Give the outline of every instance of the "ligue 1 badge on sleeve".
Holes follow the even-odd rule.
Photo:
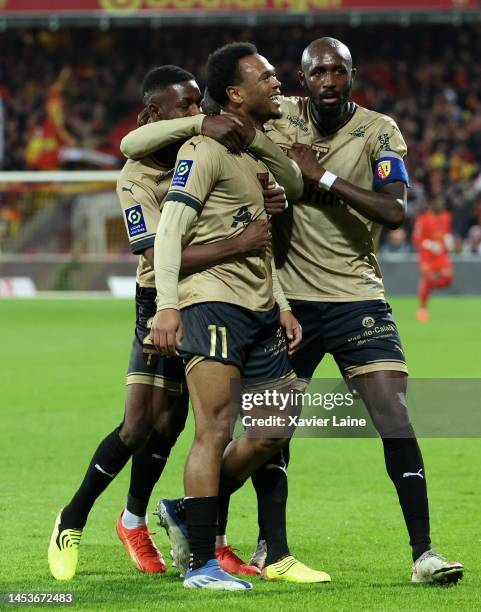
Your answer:
[[[193,165],[194,161],[192,160],[179,160],[173,178],[171,186],[174,187],[185,187]]]
[[[141,205],[137,204],[125,210],[125,216],[126,218],[129,236],[132,237],[146,232],[147,231]]]

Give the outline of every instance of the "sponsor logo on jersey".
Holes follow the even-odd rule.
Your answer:
[[[367,316],[362,319],[362,324],[365,328],[369,328],[373,327],[375,323],[375,319],[374,318],[370,316]]]
[[[173,178],[172,182],[171,187],[185,187],[193,165],[194,161],[192,160],[179,160]]]
[[[356,128],[352,131],[349,134],[355,137],[362,138],[364,138],[366,130],[366,126],[363,125]]]
[[[239,224],[246,225],[251,222],[252,218],[252,213],[248,211],[247,206],[242,206],[233,216],[233,221],[231,225],[232,228],[237,228]]]
[[[390,138],[389,134],[385,133],[378,136],[378,139],[380,143],[380,149],[386,151],[391,151],[390,142]]]
[[[378,163],[376,170],[379,179],[386,179],[391,173],[391,161],[383,161]]]
[[[125,214],[129,236],[133,237],[146,232],[147,231],[141,205],[137,204],[125,210]]]
[[[287,114],[287,119],[293,126],[298,127],[304,132],[307,133],[308,131],[307,125],[305,120],[298,116],[294,116],[289,114],[288,116]]]

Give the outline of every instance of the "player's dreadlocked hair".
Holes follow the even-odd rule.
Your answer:
[[[207,86],[209,93],[213,100],[222,106],[227,102],[228,98],[226,91],[228,86],[239,84],[241,78],[238,66],[239,60],[248,56],[257,54],[257,48],[252,43],[230,43],[216,50],[209,56],[207,66]]]
[[[175,65],[163,65],[149,71],[142,82],[141,91],[142,100],[146,104],[150,96],[167,86],[192,80],[195,80],[195,77],[187,71]]]

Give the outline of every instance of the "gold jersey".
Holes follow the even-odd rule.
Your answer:
[[[263,186],[272,179],[266,165],[250,153],[232,154],[221,144],[205,136],[196,136],[187,141],[180,149],[176,168],[166,200],[182,203],[195,209],[198,213],[198,218],[185,237],[183,246],[214,243],[234,236],[242,232],[246,225],[254,220],[267,218],[264,207]],[[196,273],[180,276],[178,290],[180,309],[201,302],[214,301],[230,303],[255,311],[268,311],[274,304],[270,248],[259,256],[236,255],[223,262]]]
[[[382,227],[365,218],[332,193],[307,185],[302,198],[275,221],[275,255],[279,280],[287,298],[320,301],[351,301],[384,298],[384,291],[381,272],[375,255]],[[266,125],[266,136],[286,150],[297,142],[310,145],[315,152],[320,163],[329,171],[361,188],[372,190],[374,163],[385,153],[404,158],[407,151],[405,142],[395,122],[388,116],[357,106],[351,118],[334,133],[324,134],[314,124],[308,99],[301,97],[283,98],[282,108],[283,117]]]
[[[155,281],[154,270],[142,253],[146,249],[154,246],[155,237],[159,221],[164,198],[170,186],[174,170],[158,165],[152,158],[148,157],[138,161],[128,160],[124,166],[117,181],[117,192],[128,237],[131,250],[134,254],[140,254],[136,277],[137,283],[143,287],[155,287]]]

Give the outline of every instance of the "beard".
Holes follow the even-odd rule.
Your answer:
[[[314,93],[308,90],[307,92],[317,111],[321,120],[324,116],[328,121],[344,113],[351,98],[352,83],[352,79],[343,91],[339,93],[339,97],[335,103],[327,103],[321,98],[320,94],[314,95]]]

